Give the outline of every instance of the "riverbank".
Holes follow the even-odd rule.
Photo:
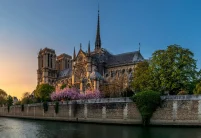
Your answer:
[[[21,111],[21,106],[10,106],[10,112],[8,112],[7,107],[0,107],[0,116],[19,118],[23,118],[44,120],[65,121],[71,122],[94,123],[117,124],[137,125],[141,124],[141,116],[135,104],[128,98],[110,98],[100,99],[84,100],[86,101],[80,100],[60,103],[59,110],[58,114],[55,113],[54,107],[54,103],[49,103],[49,107],[47,112],[44,112],[43,107],[41,103],[36,104],[24,105],[24,111]],[[201,126],[201,96],[171,96],[161,97],[164,101],[162,105],[156,111],[153,115],[151,119],[151,125],[173,125],[178,126],[176,125],[183,126]]]

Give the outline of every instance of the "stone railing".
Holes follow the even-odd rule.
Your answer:
[[[75,103],[78,104],[91,104],[95,103],[93,104],[100,103],[129,103],[134,102],[128,97],[121,97],[119,98],[109,98],[93,99],[79,100],[63,101],[59,102],[60,105],[65,105],[69,104],[70,105]],[[25,106],[39,106],[43,104],[41,103],[36,103],[32,104],[25,104]],[[48,102],[48,105],[55,105],[55,102]],[[16,107],[20,107],[20,105],[15,105]]]
[[[161,96],[161,99],[164,100],[201,100],[201,95],[170,95],[166,96]]]

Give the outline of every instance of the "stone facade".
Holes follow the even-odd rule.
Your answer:
[[[141,116],[135,104],[128,98],[107,98],[105,99],[95,99],[82,101],[80,100],[60,103],[59,108],[59,113],[55,115],[54,107],[54,103],[49,103],[49,108],[47,112],[44,112],[43,109],[42,104],[37,104],[25,105],[23,113],[21,110],[21,106],[11,106],[9,113],[6,107],[0,107],[0,116],[16,117],[25,118],[53,120],[86,122],[107,123],[130,124],[141,124]],[[154,113],[151,119],[151,124],[156,125],[197,125],[201,126],[201,97],[196,98],[188,99],[183,98],[181,99],[166,99],[161,106]]]
[[[131,52],[114,55],[109,52],[104,48],[102,48],[100,32],[100,25],[99,12],[98,15],[97,31],[96,35],[95,46],[93,50],[91,50],[90,41],[86,52],[82,49],[82,45],[80,43],[80,48],[77,54],[75,48],[74,50],[73,57],[67,54],[63,54],[56,56],[55,50],[47,48],[41,49],[38,55],[38,68],[37,73],[38,77],[38,84],[47,83],[59,87],[65,83],[68,87],[76,87],[82,91],[84,91],[87,89],[92,89],[94,90],[99,89],[100,86],[105,83],[108,84],[113,83],[121,79],[123,83],[123,88],[129,87],[129,82],[133,72],[135,68],[136,63],[144,60],[143,56],[141,55],[140,50]]]

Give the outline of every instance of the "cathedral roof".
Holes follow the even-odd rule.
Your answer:
[[[138,51],[133,51],[135,52],[121,53],[123,54],[114,55],[110,56],[107,62],[107,65],[110,66],[115,66],[127,64],[132,64],[136,62],[138,62],[144,60],[144,59],[140,52]]]
[[[59,72],[58,77],[59,79],[65,77],[70,77],[72,73],[72,69],[70,68],[66,69],[65,69]]]

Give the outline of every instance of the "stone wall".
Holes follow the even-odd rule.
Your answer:
[[[83,100],[72,101],[68,102],[63,102],[59,104],[59,112],[57,115],[54,110],[54,103],[48,103],[48,111],[44,113],[42,104],[36,104],[24,105],[24,111],[21,111],[21,106],[11,106],[9,113],[7,107],[0,107],[0,116],[16,117],[21,118],[43,119],[50,120],[76,121],[81,122],[87,122],[108,123],[131,124],[141,124],[141,116],[135,104],[128,98],[106,98],[104,99],[96,99],[81,101]],[[180,96],[176,97],[170,96],[161,97],[164,101],[158,109],[154,113],[151,119],[151,124],[160,125],[201,125],[201,97],[197,96],[193,97],[193,96],[187,97],[189,96]]]

